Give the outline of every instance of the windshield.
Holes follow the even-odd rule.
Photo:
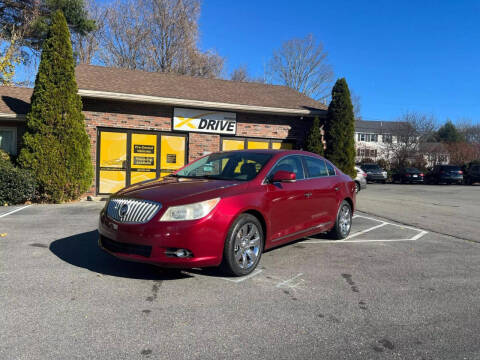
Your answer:
[[[253,179],[267,163],[273,155],[265,153],[245,152],[240,151],[238,152],[229,152],[215,153],[200,159],[171,176],[194,178],[203,178],[225,180],[234,180],[247,181]]]
[[[410,173],[419,173],[420,171],[418,169],[414,168],[405,168],[405,172]]]

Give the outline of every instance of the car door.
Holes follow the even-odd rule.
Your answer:
[[[303,161],[306,172],[306,178],[305,182],[309,188],[310,198],[306,208],[308,220],[308,227],[327,226],[334,222],[336,217],[337,197],[340,187],[338,175],[330,175],[324,159],[307,156],[303,156]]]
[[[296,178],[296,182],[289,182],[275,183],[268,181],[266,185],[267,189],[266,196],[266,200],[270,222],[270,238],[273,243],[280,242],[293,234],[302,232],[305,228],[308,221],[306,217],[306,204],[309,200],[308,191],[304,179],[304,171],[301,159],[298,155],[287,155],[279,160],[274,166],[267,177],[267,179],[273,177],[276,171],[281,170],[295,172]]]

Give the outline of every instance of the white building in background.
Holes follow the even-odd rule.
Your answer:
[[[405,133],[405,129],[409,126],[407,122],[381,121],[375,121],[355,120],[355,133],[356,163],[360,163],[365,159],[369,159],[376,161],[382,159],[391,160],[391,154],[392,144],[398,143],[397,135]],[[425,143],[419,145],[418,153],[423,155],[428,167],[432,167],[438,164],[448,164],[450,159],[449,153],[443,144],[439,143]]]
[[[397,141],[395,133],[398,133],[398,129],[408,124],[404,122],[376,121],[355,120],[355,136],[356,158],[356,162],[360,162],[364,159],[371,159],[375,161],[382,159],[389,160],[389,148],[392,143]]]

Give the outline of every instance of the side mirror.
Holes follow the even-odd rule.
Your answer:
[[[278,170],[273,176],[271,181],[274,182],[295,182],[296,180],[296,174],[293,172],[286,171],[282,170]]]

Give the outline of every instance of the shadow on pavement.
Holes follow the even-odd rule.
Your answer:
[[[193,277],[178,270],[164,270],[148,264],[137,263],[120,260],[105,252],[98,247],[98,232],[93,230],[57,240],[51,243],[49,248],[51,252],[64,261],[72,265],[87,269],[97,273],[113,276],[137,279],[156,280],[172,280]]]

